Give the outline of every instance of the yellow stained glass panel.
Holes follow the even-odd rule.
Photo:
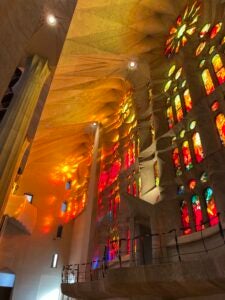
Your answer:
[[[215,89],[212,79],[211,74],[210,76],[210,71],[207,69],[205,69],[202,73],[202,78],[206,92],[207,95],[211,94]]]

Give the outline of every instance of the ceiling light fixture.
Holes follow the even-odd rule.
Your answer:
[[[55,16],[51,14],[49,14],[46,19],[48,25],[53,26],[55,26],[57,24],[57,20]]]
[[[128,62],[128,69],[132,70],[136,70],[138,65],[136,61],[132,60]]]

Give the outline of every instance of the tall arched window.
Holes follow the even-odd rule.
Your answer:
[[[176,171],[176,175],[178,176],[182,174],[181,167],[179,152],[179,150],[180,149],[176,148],[173,150],[173,154],[172,155],[174,164]]]
[[[202,73],[202,78],[206,92],[207,95],[211,94],[215,89],[212,79],[209,69],[205,69]]]
[[[216,126],[220,136],[220,138],[223,144],[225,145],[225,118],[224,114],[221,113],[217,115],[216,120]]]
[[[183,111],[180,97],[178,94],[175,98],[175,102],[174,100],[175,105],[177,120],[179,123],[183,118]]]
[[[191,199],[193,212],[194,213],[195,223],[196,231],[200,231],[201,230],[203,225],[202,224],[203,219],[201,206],[200,203],[200,199],[198,195],[193,195]]]
[[[190,224],[190,220],[188,208],[187,201],[183,200],[181,203],[181,217],[183,229],[183,233],[186,234],[190,234],[191,232]]]
[[[193,167],[191,154],[188,141],[184,141],[182,145],[182,150],[184,162],[184,164],[187,170],[189,170]]]
[[[174,125],[174,121],[173,112],[172,106],[171,106],[167,108],[167,117],[170,130]]]
[[[189,112],[192,108],[192,101],[189,89],[186,89],[183,95],[184,97],[185,107],[187,112]]]
[[[225,81],[225,69],[221,58],[219,54],[216,54],[212,59],[212,61],[213,67],[217,77],[219,84],[223,84]]]
[[[204,192],[204,196],[207,206],[207,211],[211,227],[212,226],[217,225],[218,223],[217,210],[215,200],[213,194],[213,190],[209,187],[207,188],[206,188]]]
[[[202,145],[200,136],[198,132],[197,132],[193,134],[192,138],[193,144],[196,160],[199,164],[204,158],[204,154]]]

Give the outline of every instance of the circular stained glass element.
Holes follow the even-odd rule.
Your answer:
[[[194,34],[197,28],[197,23],[200,15],[199,10],[200,12],[200,5],[198,1],[195,1],[192,5],[188,5],[185,9],[182,15],[178,16],[176,23],[170,30],[169,32],[169,36],[166,42],[166,44],[165,55],[170,56],[168,55],[174,54],[179,52],[180,48],[185,46],[187,42],[189,37]]]

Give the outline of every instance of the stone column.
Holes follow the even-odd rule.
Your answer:
[[[35,55],[32,59],[28,61],[28,64],[23,75],[19,86],[15,93],[10,106],[3,120],[0,125],[0,200],[1,214],[4,210],[5,200],[10,190],[16,170],[16,167],[18,167],[20,155],[26,138],[27,132],[33,116],[42,88],[50,72],[46,59],[43,59]]]

